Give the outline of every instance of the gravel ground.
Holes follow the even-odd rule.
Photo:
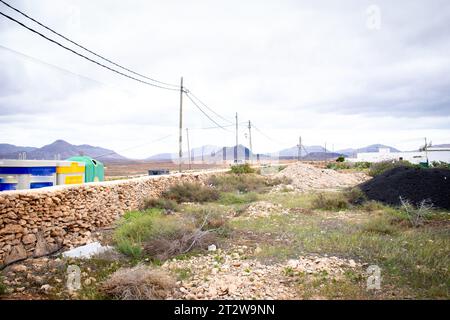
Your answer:
[[[300,163],[294,163],[275,175],[275,177],[281,178],[286,177],[292,179],[292,186],[294,190],[303,192],[305,191],[334,189],[354,186],[368,180],[370,177],[364,173],[356,172],[343,173],[330,169],[321,169],[308,164]],[[278,186],[275,188],[281,190],[284,186]]]
[[[225,252],[219,249],[206,255],[193,257],[187,260],[170,260],[163,264],[162,268],[175,273],[181,270],[189,270],[187,278],[177,283],[179,288],[172,298],[195,299],[300,299],[296,287],[295,277],[289,275],[293,273],[303,273],[309,276],[325,272],[331,281],[342,277],[345,269],[350,268],[361,271],[362,266],[357,262],[336,257],[318,256],[301,256],[283,263],[264,264],[253,258],[261,249],[257,247],[253,249],[246,246],[239,246]]]

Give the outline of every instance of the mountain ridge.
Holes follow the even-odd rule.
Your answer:
[[[124,161],[128,159],[112,150],[100,147],[88,145],[89,144],[75,145],[61,139],[59,139],[40,148],[15,146],[10,144],[0,144],[0,158],[9,159],[18,159],[21,152],[26,152],[26,159],[31,160],[54,160],[55,158],[64,159],[79,155],[86,155],[95,158],[100,158],[101,161]]]

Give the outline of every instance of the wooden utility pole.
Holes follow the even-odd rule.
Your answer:
[[[236,117],[235,115],[236,121],[236,145],[234,153],[234,162],[237,163],[238,161],[238,114],[236,111]]]
[[[249,135],[249,149],[250,147],[249,154],[249,159],[252,164],[252,153],[253,155],[252,149],[253,151],[252,147],[252,143],[251,128],[251,122],[249,119],[248,123]]]
[[[180,94],[180,103],[179,122],[179,170],[181,173],[182,159],[182,116],[182,112],[183,92],[183,77],[181,77]]]
[[[190,147],[189,134],[189,130],[190,129],[186,128],[187,141],[188,151],[188,155],[189,159],[188,160],[189,166],[189,170],[191,170],[191,152]]]

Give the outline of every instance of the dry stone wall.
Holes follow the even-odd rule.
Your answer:
[[[204,181],[209,173],[196,174],[180,174],[165,176],[149,177],[70,186],[60,186],[49,188],[30,190],[10,191],[0,193],[0,267],[28,257],[38,257],[54,252],[64,247],[68,248],[89,243],[92,234],[96,229],[110,225],[126,211],[137,209],[147,197],[157,196],[172,184],[183,181]]]

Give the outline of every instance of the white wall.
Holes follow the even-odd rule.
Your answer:
[[[427,156],[425,152],[375,152],[373,153],[358,153],[356,158],[347,159],[348,161],[355,162],[378,162],[390,160],[400,160],[400,159],[409,161],[409,162],[417,164],[421,162],[426,162]],[[427,151],[428,157],[429,162],[436,161],[442,161],[450,163],[450,150],[430,150]]]

